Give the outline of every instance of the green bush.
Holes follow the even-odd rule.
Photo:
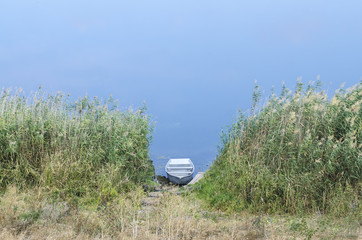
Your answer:
[[[330,101],[327,96],[320,88],[320,82],[305,86],[299,81],[293,94],[284,85],[280,96],[272,95],[264,106],[258,110],[260,95],[259,87],[255,88],[253,98],[254,102],[251,112],[248,116],[241,114],[227,133],[222,135],[222,144],[218,157],[202,182],[198,194],[214,207],[234,211],[248,209],[254,212],[285,212],[294,213],[315,211],[338,214],[357,213],[361,211],[360,196],[361,191],[362,161],[362,107],[362,82],[348,90],[338,90]]]
[[[0,94],[0,188],[4,190],[7,186],[15,184],[20,188],[35,187],[41,187],[58,196],[70,197],[74,200],[102,202],[110,199],[119,193],[127,191],[135,185],[152,179],[153,171],[152,163],[149,159],[149,148],[151,127],[144,107],[135,112],[131,110],[123,112],[119,111],[116,101],[111,97],[102,103],[96,96],[93,100],[85,96],[72,103],[69,96],[59,93],[55,95],[47,95],[40,90],[27,98],[19,89],[13,93],[8,90],[3,90]]]

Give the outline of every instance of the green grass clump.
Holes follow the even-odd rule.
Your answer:
[[[48,95],[40,91],[27,97],[19,90],[12,92],[4,89],[0,94],[0,189],[5,189],[10,185],[15,185],[23,189],[31,187],[40,187],[55,196],[84,202],[97,203],[107,201],[121,193],[126,192],[136,184],[143,183],[152,179],[153,167],[149,157],[149,149],[151,127],[144,107],[135,112],[130,110],[123,112],[119,111],[116,101],[111,97],[103,102],[96,97],[92,99],[84,97],[72,102],[69,97],[60,92],[55,95]]]
[[[227,133],[222,136],[222,144],[218,157],[201,184],[199,196],[207,201],[213,207],[225,210],[236,211],[248,209],[253,212],[278,212],[299,213],[314,212],[329,213],[337,215],[357,214],[361,212],[362,140],[362,82],[347,90],[338,90],[330,101],[324,91],[320,90],[320,81],[305,86],[299,81],[293,94],[284,85],[280,96],[272,95],[264,106],[259,109],[260,89],[256,86],[253,97],[253,106],[250,115],[241,114]]]

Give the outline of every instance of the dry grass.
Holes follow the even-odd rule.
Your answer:
[[[146,196],[140,188],[135,191],[113,201],[105,206],[99,206],[95,209],[80,209],[63,202],[48,202],[40,189],[20,193],[16,187],[9,187],[0,199],[0,239],[148,239],[359,239],[359,224],[342,220],[329,220],[323,216],[298,217],[294,216],[263,215],[259,216],[247,214],[235,215],[230,216],[220,212],[211,212],[206,210],[201,202],[188,193],[178,195],[174,193],[177,189],[154,195],[149,206],[142,205]]]

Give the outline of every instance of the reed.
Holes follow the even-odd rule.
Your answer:
[[[47,94],[40,89],[39,91],[27,96],[20,89],[13,91],[6,89],[0,92],[0,189],[5,190],[7,186],[14,185],[24,190],[28,188],[39,187],[44,188],[48,194],[56,198],[70,199],[72,201],[90,204],[97,204],[108,201],[119,194],[133,189],[135,184],[143,183],[152,179],[153,167],[149,157],[150,134],[152,129],[144,107],[136,111],[119,111],[117,102],[111,97],[104,101],[96,97],[92,98],[86,96],[71,102],[70,96],[60,92],[54,95]]]
[[[250,114],[240,113],[237,119],[227,132],[223,134],[219,154],[211,169],[201,183],[201,187],[198,193],[200,197],[208,202],[214,208],[233,211],[249,210],[255,213],[262,212],[270,213],[275,212],[300,213],[312,212],[327,213],[338,215],[358,215],[361,211],[360,199],[362,168],[362,120],[362,82],[347,90],[339,89],[330,100],[326,94],[321,88],[321,83],[318,81],[305,86],[302,82],[298,82],[294,92],[283,86],[280,96],[272,93],[265,105],[260,106],[260,89],[256,87],[253,96],[253,104]]]

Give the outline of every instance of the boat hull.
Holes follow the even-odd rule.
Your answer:
[[[178,185],[184,185],[188,184],[193,178],[193,176],[191,173],[191,175],[180,178],[175,176],[170,175],[172,174],[167,173],[167,176],[170,182],[171,182]]]

